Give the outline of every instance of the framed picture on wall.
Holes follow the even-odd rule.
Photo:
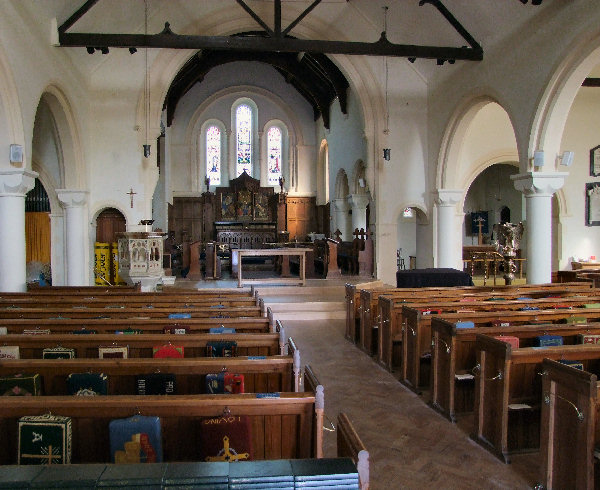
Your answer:
[[[590,176],[600,176],[600,144],[590,150]]]
[[[586,183],[586,226],[600,226],[600,183]]]

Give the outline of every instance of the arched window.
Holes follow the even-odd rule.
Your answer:
[[[268,130],[267,137],[267,159],[268,185],[277,185],[281,176],[282,158],[282,132],[278,127],[274,126]]]
[[[212,125],[206,129],[206,174],[209,179],[211,185],[221,185],[221,131],[216,125]]]
[[[236,177],[241,175],[245,171],[248,175],[252,175],[252,113],[251,109],[247,104],[239,105],[236,111]]]

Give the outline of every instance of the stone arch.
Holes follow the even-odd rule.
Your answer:
[[[56,128],[57,138],[57,144],[60,154],[62,185],[66,188],[71,189],[85,189],[87,186],[86,182],[83,150],[80,140],[80,132],[78,123],[68,97],[64,93],[57,85],[49,85],[44,91],[40,99],[40,104],[45,103],[49,108],[52,114]]]
[[[587,37],[577,41],[567,50],[569,54],[557,68],[553,74],[541,99],[532,125],[531,136],[528,149],[531,156],[535,150],[542,150],[549,155],[558,155],[564,129],[570,108],[580,88],[583,81],[594,67],[600,63],[600,31],[591,38]]]
[[[321,142],[319,149],[317,165],[317,174],[316,178],[317,188],[317,195],[316,200],[317,205],[323,205],[329,202],[329,150],[327,140],[323,139]]]
[[[340,169],[336,177],[335,194],[335,199],[345,199],[350,193],[350,189],[347,175],[345,169]]]
[[[366,166],[363,160],[359,158],[355,163],[352,173],[352,177],[351,190],[353,194],[369,194],[369,188],[368,183],[366,177]]]
[[[487,166],[494,164],[488,161],[494,157],[508,159],[519,162],[517,144],[515,135],[514,146],[510,148],[496,149],[494,153],[504,153],[499,155],[487,155],[483,162],[481,159],[468,167],[465,172],[461,166],[465,159],[465,141],[472,129],[474,120],[491,104],[501,109],[502,113],[508,117],[505,121],[497,121],[503,124],[508,123],[514,136],[514,125],[510,114],[500,102],[498,98],[484,93],[479,93],[465,99],[455,111],[448,124],[442,140],[436,171],[436,189],[458,189],[463,188],[467,181],[473,178]]]

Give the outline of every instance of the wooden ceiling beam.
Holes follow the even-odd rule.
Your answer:
[[[307,40],[290,38],[218,36],[198,36],[173,34],[167,22],[164,30],[159,34],[112,34],[90,33],[59,33],[60,47],[152,48],[183,49],[199,50],[204,49],[238,51],[309,52],[313,53],[374,56],[408,57],[434,59],[479,61],[483,59],[483,49],[470,47],[449,47],[425,46],[390,43],[383,32],[379,40],[371,43],[365,42],[330,41],[322,40]]]

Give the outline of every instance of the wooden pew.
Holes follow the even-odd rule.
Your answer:
[[[135,285],[119,286],[40,286],[38,282],[27,283],[27,292],[38,293],[46,293],[66,292],[72,294],[84,294],[99,293],[101,292],[107,294],[120,294],[124,292],[141,292],[141,283],[136,283]]]
[[[600,334],[600,324],[585,324],[524,325],[505,327],[484,326],[473,328],[456,328],[455,324],[441,318],[434,318],[431,325],[432,331],[431,382],[431,406],[454,423],[458,413],[472,412],[474,400],[474,377],[473,370],[476,365],[476,334],[482,334],[492,336],[514,336],[519,338],[522,347],[532,346],[535,337],[546,334],[563,336],[565,344],[574,344],[578,342],[577,336],[579,333]]]
[[[510,462],[510,455],[514,453],[539,449],[541,388],[542,380],[542,361],[546,358],[557,360],[574,360],[582,362],[586,371],[597,372],[600,367],[600,345],[583,344],[541,348],[524,348],[514,349],[507,343],[485,335],[478,335],[476,341],[478,372],[475,385],[474,428],[473,439],[505,462]]]
[[[359,348],[371,354],[375,352],[374,348],[378,343],[373,340],[376,336],[374,330],[378,329],[383,320],[379,308],[379,297],[394,298],[397,303],[406,302],[419,298],[427,298],[433,301],[452,298],[462,298],[481,295],[504,297],[508,295],[524,295],[535,298],[545,297],[549,295],[558,296],[573,295],[577,293],[592,293],[591,283],[550,284],[537,285],[501,286],[482,286],[418,288],[375,289],[360,291],[359,322]],[[390,328],[396,328],[392,324]]]
[[[572,296],[566,293],[558,297],[522,300],[518,299],[520,293],[505,294],[503,302],[493,301],[494,297],[483,293],[465,295],[456,292],[454,297],[450,291],[448,296],[430,299],[424,298],[404,299],[399,301],[393,297],[383,295],[379,297],[380,322],[378,339],[377,360],[384,367],[391,371],[398,362],[393,363],[394,345],[403,349],[401,353],[396,352],[396,358],[400,357],[400,366],[405,356],[408,343],[405,339],[406,331],[406,320],[404,316],[404,307],[426,310],[463,309],[476,309],[496,308],[504,306],[508,309],[515,309],[514,304],[524,305],[523,303],[535,305],[541,308],[545,305],[552,305],[558,302],[564,305],[575,306],[593,303],[600,301],[600,295],[594,297],[588,296],[581,296],[577,292]]]
[[[599,413],[600,388],[596,374],[580,370],[549,359],[544,359],[542,363],[543,376],[542,385],[541,430],[541,466],[540,483],[546,490],[556,490],[568,488],[589,490],[598,487],[599,473],[596,468],[598,463],[593,452],[600,442]]]
[[[170,308],[224,306],[243,306],[252,307],[257,305],[257,301],[250,296],[230,297],[209,297],[177,296],[143,296],[144,292],[135,295],[127,296],[104,295],[100,296],[60,295],[31,295],[20,297],[0,297],[0,307],[55,307],[78,307],[82,306],[103,308],[104,307],[155,307]]]
[[[279,333],[274,333],[196,334],[190,334],[166,337],[165,334],[139,334],[135,335],[109,334],[84,335],[68,334],[33,335],[9,334],[0,338],[4,345],[19,346],[21,359],[41,359],[44,348],[60,346],[66,348],[71,348],[75,350],[76,358],[98,358],[98,347],[114,345],[128,347],[128,358],[152,358],[152,350],[154,346],[162,345],[169,342],[184,347],[185,357],[206,357],[206,343],[213,341],[236,341],[236,356],[260,356],[283,355],[285,346]]]
[[[108,424],[112,419],[129,417],[135,414],[159,416],[161,420],[164,458],[166,462],[200,460],[201,420],[205,417],[232,416],[248,416],[251,424],[254,459],[291,459],[316,457],[317,449],[314,443],[323,427],[315,422],[315,395],[311,393],[280,393],[278,398],[260,398],[254,393],[234,395],[114,396],[88,397],[62,396],[30,397],[2,397],[0,405],[0,464],[15,464],[18,452],[17,441],[18,420],[20,416],[50,413],[71,417],[73,426],[72,463],[105,463],[110,461]]]
[[[141,316],[151,318],[167,318],[172,314],[189,314],[192,318],[225,317],[258,317],[262,316],[261,306],[224,306],[218,308],[214,306],[202,307],[163,307],[121,306],[89,307],[88,305],[67,307],[50,307],[46,308],[26,305],[17,307],[0,307],[0,318],[49,318],[53,317],[84,318],[102,317],[107,318],[129,318]]]
[[[404,307],[404,315],[406,319],[406,327],[403,339],[403,345],[404,355],[402,361],[401,382],[412,390],[420,393],[421,389],[429,386],[429,376],[421,371],[421,361],[424,355],[430,351],[431,345],[431,323],[434,318],[442,318],[452,323],[464,321],[472,321],[477,326],[485,326],[494,321],[502,320],[508,322],[512,325],[521,325],[534,322],[555,323],[573,317],[586,318],[588,322],[600,321],[600,309],[590,308],[533,310],[525,311],[512,311],[506,310],[510,305],[500,305],[497,310],[454,313],[443,313],[439,315],[422,315],[418,310],[408,307]]]
[[[359,321],[360,309],[360,290],[365,289],[382,288],[384,285],[382,281],[373,281],[371,282],[355,284],[345,283],[345,290],[346,319],[345,338],[355,343],[359,340],[359,331],[360,325]]]
[[[88,331],[97,331],[97,333],[112,333],[130,328],[135,329],[140,329],[145,333],[162,333],[166,327],[188,327],[191,334],[198,333],[206,333],[211,328],[220,326],[235,328],[237,333],[250,333],[269,332],[274,328],[266,317],[210,318],[193,318],[187,319],[149,318],[137,317],[138,318],[116,319],[97,318],[85,319],[53,318],[33,319],[0,319],[0,327],[6,327],[8,332],[14,334],[22,333],[24,329],[34,330],[39,329],[43,330],[48,329],[53,333],[70,333],[84,329]]]
[[[207,374],[218,373],[225,369],[231,373],[244,374],[245,392],[268,392],[293,391],[297,381],[295,371],[299,373],[300,367],[294,365],[294,356],[262,356],[254,358],[244,356],[215,358],[154,359],[150,358],[104,359],[77,358],[73,359],[10,359],[0,360],[0,376],[24,373],[38,373],[42,379],[42,391],[46,396],[67,395],[67,376],[72,373],[83,373],[87,372],[102,373],[108,376],[108,394],[113,395],[135,395],[135,379],[137,375],[148,374],[158,372],[175,374],[177,381],[177,392],[181,394],[191,394],[204,393],[205,388],[204,379]]]

